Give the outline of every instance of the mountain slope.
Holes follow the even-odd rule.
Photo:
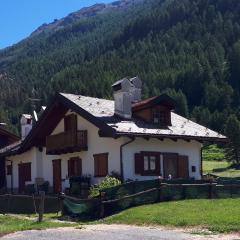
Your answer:
[[[30,111],[31,106],[27,98],[32,97],[41,98],[44,104],[54,95],[55,91],[63,91],[101,97],[111,97],[111,83],[120,78],[137,74],[144,80],[144,97],[167,92],[178,100],[177,111],[185,116],[189,114],[199,122],[207,125],[217,130],[221,130],[228,114],[233,112],[238,114],[240,87],[239,81],[240,65],[240,15],[240,2],[235,0],[149,0],[137,1],[129,5],[124,3],[132,1],[126,0],[109,6],[97,5],[92,8],[96,10],[85,9],[48,25],[44,25],[34,32],[29,38],[10,48],[0,51],[0,87],[5,90],[0,92],[0,102],[2,109],[10,111],[2,113],[15,125],[19,115],[23,111]]]

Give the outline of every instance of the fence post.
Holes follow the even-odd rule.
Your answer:
[[[40,195],[39,210],[38,222],[42,222],[43,218],[44,210],[45,193],[44,191],[40,191],[39,193]]]
[[[11,196],[9,193],[7,196],[7,212],[5,213],[10,213],[10,200]]]
[[[34,193],[33,195],[32,193],[33,205],[35,214],[37,214],[36,204],[35,199]]]
[[[159,179],[158,184],[158,191],[157,202],[160,202],[161,201],[162,189],[162,181],[159,177],[158,181]]]
[[[213,197],[213,185],[211,181],[209,184],[208,192],[209,198],[210,199],[214,198]]]
[[[59,210],[58,208],[59,211],[57,212],[61,212],[61,216],[65,215],[64,214],[63,204],[64,198],[64,193],[60,193],[58,197],[59,205]],[[58,213],[57,214],[58,216]]]
[[[106,199],[105,198],[106,193],[104,192],[100,192],[100,218],[104,218],[105,214],[104,203],[102,202]]]
[[[182,199],[186,199],[186,190],[187,186],[182,184]]]

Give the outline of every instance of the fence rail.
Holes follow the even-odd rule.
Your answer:
[[[108,189],[104,192],[101,193],[101,197],[92,201],[90,205],[88,200],[78,200],[74,201],[79,205],[73,205],[70,207],[75,207],[74,215],[79,217],[86,216],[91,216],[91,213],[94,213],[94,218],[102,218],[131,207],[147,204],[150,204],[160,202],[176,200],[193,199],[207,199],[230,198],[240,198],[240,184],[228,184],[226,185],[214,183],[178,184],[180,183],[175,184],[161,183],[158,180],[158,184],[151,182],[144,181],[142,182],[135,182],[135,184],[120,185],[116,188]],[[70,199],[64,199],[65,214],[71,215],[71,211],[68,207]],[[143,184],[141,189],[138,184]]]
[[[15,213],[28,214],[37,213],[39,209],[40,200],[40,196],[36,195],[23,195],[3,194],[5,195],[0,195],[0,213]],[[46,213],[56,213],[60,211],[61,209],[61,200],[57,197],[50,196],[46,196],[44,202],[45,202],[44,211]]]

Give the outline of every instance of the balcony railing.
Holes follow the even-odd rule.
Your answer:
[[[88,146],[87,142],[87,130],[80,130],[78,131],[70,131],[61,133],[54,135],[47,136],[46,141],[46,150],[47,154],[51,154],[54,155],[58,154],[69,153],[78,151],[87,150]]]

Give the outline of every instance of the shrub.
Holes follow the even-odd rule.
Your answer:
[[[98,197],[100,195],[100,191],[105,190],[103,189],[109,188],[120,185],[121,183],[121,181],[116,178],[109,176],[108,176],[99,184],[91,187],[90,190],[89,197],[91,198]]]

